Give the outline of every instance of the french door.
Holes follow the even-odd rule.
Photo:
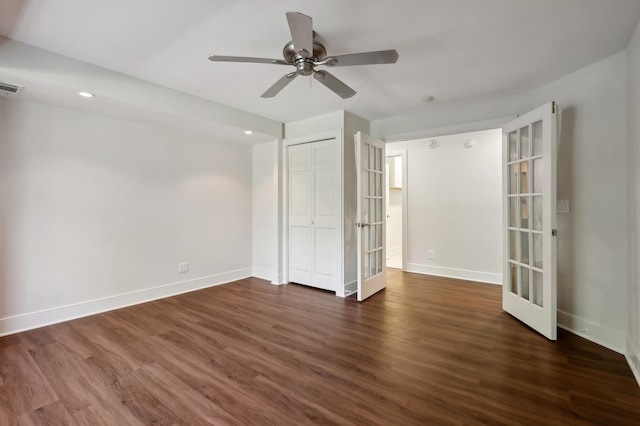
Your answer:
[[[355,136],[355,150],[357,177],[357,216],[356,225],[358,229],[357,235],[358,249],[358,271],[357,294],[358,301],[364,300],[386,287],[385,229],[386,205],[385,182],[385,143],[359,131]]]
[[[549,103],[514,120],[503,127],[503,265],[503,309],[552,341],[557,339],[556,262],[556,185],[557,108],[555,103]]]

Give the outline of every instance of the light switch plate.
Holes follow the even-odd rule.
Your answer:
[[[570,207],[569,200],[557,200],[556,209],[557,213],[569,213],[570,211]]]

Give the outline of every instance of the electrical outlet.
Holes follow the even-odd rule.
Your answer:
[[[187,262],[183,262],[178,264],[178,272],[181,273],[187,273],[189,270],[189,263]]]
[[[435,254],[435,250],[428,250],[428,259],[435,259],[436,255]]]

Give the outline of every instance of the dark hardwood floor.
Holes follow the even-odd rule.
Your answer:
[[[42,425],[217,424],[265,425],[340,424],[428,425],[465,424],[547,425],[640,424],[640,389],[622,356],[568,333],[561,333],[558,343],[548,342],[500,310],[500,287],[389,270],[388,289],[363,303],[336,298],[333,294],[296,285],[273,286],[259,279],[251,279],[0,338],[0,424]]]

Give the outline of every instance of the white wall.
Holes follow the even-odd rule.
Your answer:
[[[502,283],[502,214],[501,191],[502,180],[501,167],[502,137],[500,129],[438,137],[438,146],[434,149],[427,148],[425,139],[387,144],[387,150],[407,149],[407,180],[405,187],[408,193],[407,244],[407,271],[416,272],[496,283]],[[464,148],[464,141],[474,139],[478,144],[472,148]],[[428,259],[429,250],[435,251],[435,259]]]
[[[629,222],[629,255],[628,322],[627,357],[640,385],[640,282],[638,272],[638,266],[640,262],[640,253],[638,249],[640,242],[640,122],[640,75],[640,22],[632,37],[627,50],[627,117],[629,148],[628,162],[629,202],[630,207]]]
[[[627,329],[627,294],[628,248],[627,147],[626,114],[626,54],[622,52],[536,90],[534,103],[542,104],[555,98],[563,109],[562,118],[562,130],[558,158],[558,185],[557,198],[570,200],[571,213],[558,215],[558,306],[560,323],[620,352],[624,352],[624,339]]]
[[[184,131],[177,131],[25,101],[0,99],[0,269],[0,335],[65,319],[249,276],[251,270],[251,147],[233,145]],[[191,263],[189,273],[178,275],[177,264],[183,261]]]
[[[494,124],[501,117],[524,113],[551,100],[556,100],[563,109],[562,136],[558,157],[558,199],[569,199],[571,204],[571,213],[558,216],[558,296],[559,322],[564,327],[615,350],[623,353],[627,326],[627,281],[628,259],[626,172],[627,149],[626,114],[626,54],[622,52],[584,68],[532,92],[511,95],[482,102],[470,102],[463,106],[431,106],[423,113],[371,122],[372,134],[391,139],[407,134],[424,136],[432,134],[434,127],[452,130],[469,128],[469,122],[475,122],[480,128],[488,123]]]
[[[280,141],[276,140],[268,143],[257,144],[253,146],[252,185],[252,256],[253,276],[265,279],[277,284],[281,283],[283,279],[279,276],[278,263],[279,240],[278,215],[279,204],[278,191],[279,179],[278,175],[279,159],[279,153],[278,146]]]

